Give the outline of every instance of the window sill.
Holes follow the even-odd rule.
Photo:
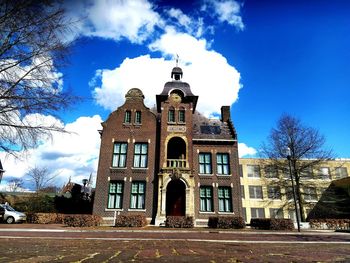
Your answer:
[[[232,174],[215,174],[219,177],[228,177],[232,176]]]
[[[233,215],[236,214],[232,211],[233,212],[226,212],[222,211],[220,212],[219,210],[218,214],[221,215]]]
[[[199,214],[215,214],[215,212],[213,211],[199,211]]]
[[[110,170],[125,170],[128,168],[126,167],[110,167]]]
[[[107,211],[105,212],[110,211],[112,211],[121,212],[125,210],[121,208],[107,208],[103,211]]]
[[[141,209],[132,208],[128,209],[128,212],[146,212],[146,209]]]
[[[148,167],[131,167],[132,170],[148,170]]]
[[[197,174],[200,176],[213,176],[213,174]]]

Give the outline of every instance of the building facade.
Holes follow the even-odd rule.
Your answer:
[[[193,217],[195,225],[206,225],[209,216],[216,215],[232,215],[241,216],[242,211],[240,189],[237,135],[230,114],[230,106],[221,107],[221,120],[210,120],[195,110],[199,97],[193,94],[189,84],[182,81],[183,71],[178,67],[174,67],[171,73],[171,81],[165,83],[163,90],[156,97],[157,104],[155,109],[149,109],[143,104],[144,97],[140,89],[131,89],[125,96],[125,103],[112,113],[102,125],[100,154],[97,174],[94,213],[102,216],[106,224],[113,224],[116,215],[123,214],[144,214],[149,222],[159,225],[163,224],[167,216],[189,216]]]
[[[243,216],[248,224],[251,218],[289,218],[296,220],[293,200],[291,188],[291,183],[289,170],[284,171],[275,169],[270,165],[268,160],[262,159],[244,158],[240,158],[240,172]],[[302,183],[301,192],[304,205],[303,214],[306,219],[309,214],[320,199],[325,190],[328,188],[332,181],[348,177],[350,169],[350,159],[339,159],[325,162],[320,165],[309,170],[301,177]]]

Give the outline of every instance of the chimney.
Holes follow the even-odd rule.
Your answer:
[[[230,106],[222,106],[221,109],[221,120],[222,122],[226,122],[231,119],[230,114]]]

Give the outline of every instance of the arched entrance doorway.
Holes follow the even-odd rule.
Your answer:
[[[167,187],[166,198],[166,215],[169,216],[185,216],[186,210],[186,193],[185,189],[186,187],[184,183],[181,180],[177,179],[178,180],[174,180],[170,181]]]

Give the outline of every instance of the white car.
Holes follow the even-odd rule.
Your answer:
[[[10,205],[6,204],[0,204],[0,221],[1,219],[4,221],[9,224],[11,224],[17,222],[22,222],[26,221],[26,216],[24,213],[16,211]]]

